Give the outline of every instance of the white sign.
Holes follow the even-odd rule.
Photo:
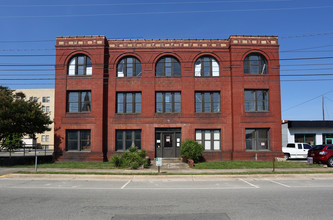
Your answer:
[[[313,164],[313,157],[307,157],[307,163],[309,164]]]
[[[156,158],[156,164],[157,168],[158,166],[162,166],[162,158]]]

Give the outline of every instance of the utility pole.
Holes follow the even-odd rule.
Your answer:
[[[323,120],[325,120],[325,116],[324,107],[324,94],[322,97],[322,108],[323,116]]]

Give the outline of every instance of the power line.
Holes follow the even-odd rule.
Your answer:
[[[293,58],[273,59],[269,59],[269,61],[286,61],[305,60],[318,60],[329,59],[333,59],[333,57],[327,56],[329,57],[307,57]],[[64,64],[25,64],[0,64],[0,67],[21,66],[50,66],[61,67],[66,65]],[[103,63],[101,64],[93,64],[96,66],[103,66],[108,65]],[[232,63],[233,62],[243,62],[243,60],[231,60]],[[180,63],[195,63],[192,61],[183,61]],[[230,61],[228,60],[222,60],[218,62],[225,62],[229,63]],[[146,62],[141,62],[141,64],[151,64],[150,62],[144,63]]]
[[[298,35],[292,36],[280,37],[280,39],[296,38],[300,38],[309,37],[321,36],[332,35],[333,33],[333,32],[327,32],[329,33],[324,33],[308,34]]]
[[[283,34],[276,34],[278,33],[272,34],[267,34],[263,36],[278,36],[279,39],[297,38],[301,38],[318,36],[322,36],[333,35],[333,32],[326,32],[324,33],[319,33],[303,34],[299,35],[285,36],[284,38]],[[50,40],[42,39],[40,40],[4,40],[0,41],[0,43],[39,43],[52,42],[56,42],[56,40]],[[124,39],[130,40],[143,39],[143,37],[142,36],[138,37],[133,37],[135,36],[127,37],[106,37],[109,41],[116,40],[126,40]],[[303,50],[319,48],[328,47],[333,45],[325,45],[321,46],[308,48],[304,48],[296,49],[292,50],[280,51],[280,53],[289,52],[295,52],[299,50]],[[43,49],[22,49],[25,50],[45,50]],[[15,49],[6,49],[4,50],[0,50],[0,51],[17,50]],[[217,40],[215,38],[211,38],[207,40]],[[185,40],[189,39],[190,40],[195,38],[186,38]],[[54,49],[44,49],[47,50],[56,50]],[[195,40],[201,40],[196,38]],[[208,38],[202,38],[206,40]],[[76,45],[71,45],[74,46]],[[326,51],[329,52],[331,51]]]
[[[62,56],[64,55],[48,54],[0,54],[0,57],[33,57],[55,57]],[[283,53],[315,53],[319,52],[322,53],[329,52],[333,52],[333,50],[322,50],[320,51],[297,51],[279,52],[280,54]],[[243,52],[233,52],[233,54],[240,53],[245,53]],[[93,55],[102,55],[100,54],[90,54]],[[110,55],[108,54],[101,54],[104,55]]]
[[[0,7],[80,7],[107,6],[133,6],[144,5],[142,6],[151,5],[179,5],[184,4],[182,5],[191,4],[209,4],[230,3],[244,3],[249,2],[247,3],[262,2],[283,2],[292,1],[290,0],[226,0],[222,1],[192,1],[188,2],[188,1],[184,2],[180,1],[176,2],[146,2],[126,3],[118,3],[98,4],[59,4],[29,5],[0,5]]]
[[[282,110],[282,112],[285,112],[297,107],[307,103],[316,99],[322,97],[322,96],[327,94],[333,92],[333,90],[331,90],[327,92],[313,98],[309,99],[305,101],[290,107],[285,110]]]
[[[163,11],[156,12],[152,11],[148,12],[134,12],[118,13],[96,14],[78,14],[56,15],[32,15],[24,16],[26,15],[14,16],[8,15],[0,16],[0,18],[4,18],[2,19],[9,18],[58,18],[81,17],[88,17],[111,16],[118,16],[141,15],[154,15],[177,14],[187,14],[210,13],[233,12],[262,12],[267,11],[298,10],[321,9],[333,8],[333,5],[327,5],[325,6],[319,6],[301,7],[279,8],[271,8],[243,9],[232,9],[226,10],[228,9],[220,10],[214,10],[182,11],[167,11],[161,12]]]
[[[326,74],[321,73],[317,74],[272,74],[260,75],[259,76],[268,78],[273,77],[306,77],[325,76],[333,76],[333,73],[328,73]],[[221,76],[217,76],[214,78],[222,77],[226,78],[230,77],[234,78],[253,77],[257,77],[258,75],[219,75]],[[0,76],[27,76],[27,74],[19,73],[4,74],[0,73]],[[29,76],[36,75],[36,76],[55,75],[55,73],[37,73],[33,74],[29,73]],[[244,73],[241,71],[234,71],[231,73]],[[225,73],[229,73],[229,71],[221,71],[221,74]],[[53,70],[42,70],[42,69],[39,71],[55,71]],[[155,76],[153,77],[148,77],[151,78],[155,78],[155,77],[159,78],[161,76]],[[108,73],[106,74],[111,75],[115,74],[117,73]],[[180,77],[192,77],[194,76],[184,76],[184,75]],[[142,77],[138,77],[141,78],[149,78],[146,76]],[[30,70],[20,70],[23,71],[32,71]],[[169,77],[172,78],[179,78],[180,76],[178,77]],[[75,77],[79,77],[81,76],[77,76]],[[204,77],[202,78],[206,78],[208,77]],[[119,78],[121,77],[116,77]]]
[[[260,76],[227,76],[205,77],[198,77],[193,75],[189,76],[173,77],[161,77],[153,75],[153,76],[128,77],[112,76],[116,74],[105,76],[80,76],[82,75],[69,76],[78,80],[86,80],[90,81],[97,80],[115,80],[119,83],[129,83],[126,79],[130,79],[141,80],[138,82],[142,83],[142,79],[148,79],[159,80],[167,78],[170,79],[178,80],[182,78],[193,79],[193,80],[189,82],[196,82],[201,78],[203,83],[212,82],[254,82],[263,81],[267,82],[280,81],[320,81],[333,80],[333,78],[319,79],[320,78],[314,79],[279,79],[281,78],[273,79],[270,78],[274,77],[279,77],[279,75],[274,75],[270,77],[265,77],[265,79],[257,78]],[[67,74],[66,77],[62,77],[40,78],[0,78],[0,80],[65,80],[69,79]],[[319,74],[317,75],[311,75],[314,76],[333,76],[333,74]],[[304,77],[305,75],[284,75],[290,77],[300,76]],[[150,80],[148,83],[152,83]],[[46,75],[51,75],[50,73]],[[186,82],[185,80],[181,82]],[[5,75],[0,75],[3,76]]]

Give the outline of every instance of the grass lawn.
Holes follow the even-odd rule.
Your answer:
[[[209,162],[203,162],[195,164],[194,169],[253,169],[268,168],[272,168],[273,166],[273,162],[271,161],[213,161]],[[283,162],[275,162],[275,168],[316,168],[321,167],[323,166],[318,164],[314,164],[310,165],[302,162],[295,162],[285,161]]]
[[[194,169],[250,169],[269,168],[273,168],[273,161],[213,161],[211,162],[204,162],[195,164]],[[38,168],[62,168],[83,169],[118,169],[110,162],[57,162],[55,163],[38,164]],[[314,164],[310,165],[305,163],[296,161],[297,162],[291,162],[288,161],[284,162],[275,162],[275,168],[313,168],[322,167],[322,165]],[[21,168],[34,168],[34,165],[20,165],[12,167]]]
[[[55,162],[57,163],[52,163],[38,164],[38,168],[63,168],[82,169],[116,169],[114,165],[110,162]],[[19,165],[15,166],[11,166],[14,168],[33,168],[36,166],[34,165]]]

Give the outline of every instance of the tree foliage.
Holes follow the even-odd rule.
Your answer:
[[[36,133],[42,133],[51,129],[48,127],[52,122],[49,117],[49,114],[42,111],[42,107],[41,104],[32,99],[27,99],[23,93],[16,93],[12,90],[6,87],[0,86],[0,142],[4,139],[11,140],[15,137],[29,135],[33,138]]]
[[[21,148],[23,146],[23,142],[22,140],[23,136],[20,134],[13,133],[3,138],[1,144],[3,149],[7,149],[12,150],[12,149]]]

